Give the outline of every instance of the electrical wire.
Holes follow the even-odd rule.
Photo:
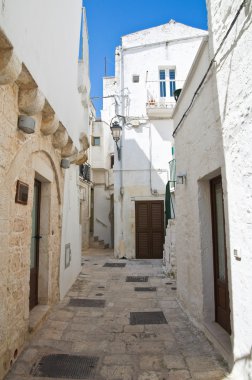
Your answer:
[[[227,31],[222,41],[216,51],[210,63],[206,72],[198,86],[187,109],[186,110],[183,115],[176,127],[173,133],[174,138],[180,126],[187,115],[188,112],[191,108],[198,93],[205,81],[205,80],[209,73],[217,55],[221,49],[224,43],[233,27],[237,20],[240,14],[242,9],[246,4],[246,0],[244,0],[241,4],[236,14]]]

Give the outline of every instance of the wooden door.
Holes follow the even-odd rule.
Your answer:
[[[164,201],[135,201],[136,227],[136,258],[143,259],[159,259],[163,258],[164,229]]]
[[[33,202],[32,215],[32,234],[31,238],[30,259],[30,296],[29,300],[30,310],[38,304],[38,281],[39,259],[39,241],[41,237],[40,234],[40,207],[41,187],[41,183],[35,179],[34,188]]]
[[[214,276],[215,298],[215,319],[229,334],[231,333],[230,320],[230,314],[229,297],[228,284],[227,259],[225,229],[224,211],[223,200],[223,196],[221,176],[220,176],[213,179],[210,184],[211,186],[211,197],[212,219],[213,250],[214,266]]]

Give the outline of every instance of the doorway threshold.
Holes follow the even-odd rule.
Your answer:
[[[29,320],[29,333],[34,333],[42,323],[42,322],[46,320],[50,310],[50,306],[48,305],[37,305],[30,311]]]
[[[204,330],[205,334],[210,341],[211,341],[214,346],[220,353],[228,364],[229,368],[232,368],[233,364],[233,358],[232,351],[231,338],[230,336],[218,323],[214,322],[205,322],[204,325]]]

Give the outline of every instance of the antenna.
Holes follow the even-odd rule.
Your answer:
[[[104,60],[104,64],[105,78],[107,75],[107,59],[105,55]]]

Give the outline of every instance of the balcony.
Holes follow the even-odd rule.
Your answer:
[[[147,88],[147,92],[146,113],[150,119],[167,119],[171,118],[176,104],[173,94],[174,90],[183,87],[184,81],[172,80],[166,80],[162,81],[160,80],[158,81],[147,81],[146,84]]]
[[[174,108],[176,103],[173,101],[168,102],[166,101],[161,101],[151,100],[146,103],[146,112],[149,118],[152,119],[156,119],[156,118],[160,119],[167,118],[171,118],[173,111]]]

